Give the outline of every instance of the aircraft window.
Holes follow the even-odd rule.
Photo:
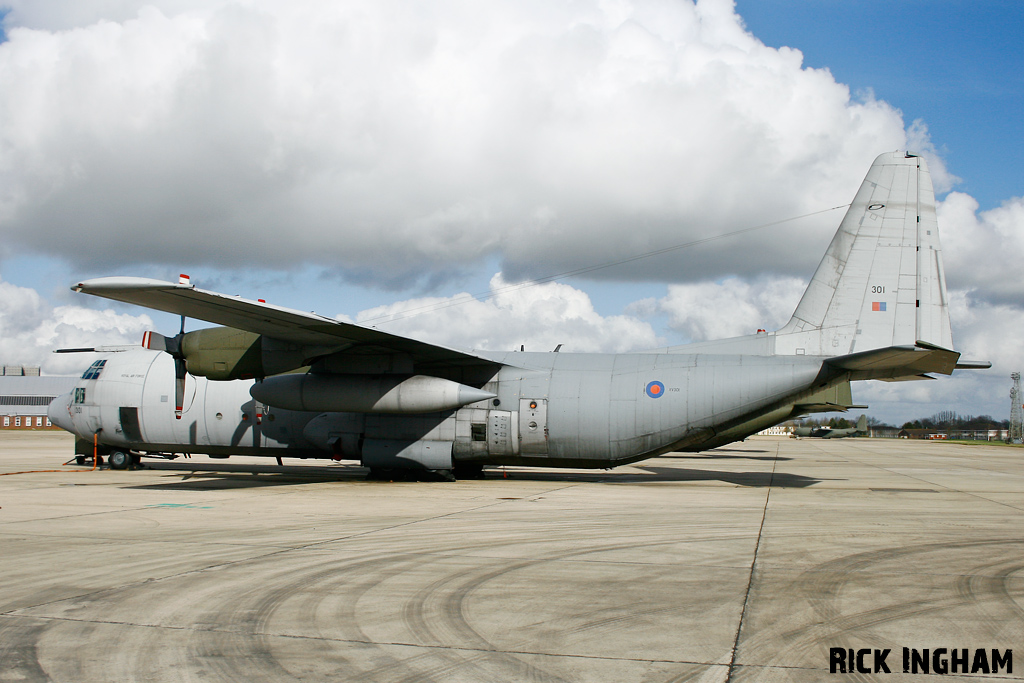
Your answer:
[[[481,442],[486,441],[486,424],[482,423],[471,423],[471,432],[472,440]]]
[[[87,380],[98,379],[106,363],[106,359],[95,361],[85,372],[82,376],[82,378]]]
[[[74,395],[74,404],[84,404],[86,400],[86,392],[85,388],[76,388]]]

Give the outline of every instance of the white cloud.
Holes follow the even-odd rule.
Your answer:
[[[752,281],[731,277],[719,282],[706,282],[668,286],[668,295],[658,302],[658,310],[669,314],[669,326],[691,341],[699,341],[720,339],[756,333],[757,329],[776,330],[789,320],[807,285],[807,280],[793,277],[767,277]]]
[[[441,276],[497,253],[509,274],[547,274],[848,202],[875,154],[906,144],[900,112],[869,97],[857,100],[825,70],[803,69],[798,50],[768,48],[745,31],[729,0],[550,3],[511,1],[475,5],[449,0],[400,4],[371,0],[337,3],[251,1],[214,3],[164,2],[140,3],[16,3],[7,23],[10,40],[0,46],[0,234],[7,243],[106,268],[129,262],[288,267],[311,262],[343,269],[348,277],[400,282]],[[793,224],[750,236],[727,251],[682,250],[674,259],[603,271],[598,276],[700,281],[740,264],[738,274],[811,271],[819,254],[804,248],[808,235],[824,245],[834,221]],[[928,142],[920,126],[912,137]]]
[[[95,358],[90,354],[52,354],[53,350],[59,348],[76,348],[139,343],[145,330],[153,328],[153,323],[148,315],[133,316],[108,310],[99,311],[75,306],[52,307],[33,289],[18,286],[0,280],[0,365],[40,366],[45,374],[63,374],[79,372]]]
[[[596,312],[588,295],[568,285],[558,283],[524,286],[506,282],[499,272],[490,281],[492,296],[485,300],[477,300],[467,293],[444,298],[418,298],[367,310],[357,314],[357,322],[378,327],[386,331],[451,347],[501,351],[519,349],[522,345],[529,351],[550,351],[562,343],[564,352],[622,352],[654,348],[662,343],[649,324],[628,315],[602,316]]]
[[[967,289],[973,299],[988,303],[1010,305],[1020,316],[1024,307],[1024,280],[1020,276],[1024,250],[1024,198],[1014,198],[1006,201],[999,207],[978,213],[978,201],[968,195],[953,191],[937,206],[939,222],[942,233],[943,255],[949,285],[953,288]]]

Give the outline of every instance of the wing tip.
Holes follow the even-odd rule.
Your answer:
[[[191,288],[191,286],[149,278],[122,276],[112,276],[89,279],[81,281],[71,286],[71,290],[80,293],[90,293],[117,290],[131,290],[177,288]]]

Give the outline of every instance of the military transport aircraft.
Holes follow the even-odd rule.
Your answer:
[[[825,426],[820,426],[796,427],[793,433],[793,437],[800,437],[823,438],[829,439],[834,438],[842,438],[866,434],[867,432],[867,417],[862,414],[854,428],[833,428]]]
[[[798,415],[851,407],[851,380],[899,381],[952,373],[954,369],[991,367],[987,362],[963,362],[953,349],[932,182],[925,162],[914,154],[884,153],[875,160],[789,322],[778,331],[628,354],[465,352],[307,313],[200,289],[183,276],[178,283],[131,277],[98,278],[77,283],[72,290],[207,321],[221,326],[168,336],[146,332],[142,349],[109,353],[91,365],[73,391],[50,404],[49,419],[80,437],[77,453],[91,455],[94,437],[114,467],[124,467],[140,454],[201,453],[222,457],[238,454],[353,460],[373,470],[424,469],[445,477],[478,475],[484,465],[608,468],[676,451],[700,451],[724,445]]]

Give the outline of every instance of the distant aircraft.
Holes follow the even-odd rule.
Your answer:
[[[806,427],[796,427],[793,434],[796,437],[827,438],[839,438],[862,435],[867,433],[867,417],[862,414],[854,428],[837,429],[824,426]]]
[[[115,467],[127,466],[141,454],[188,453],[330,458],[357,461],[377,475],[392,470],[428,470],[443,478],[478,476],[485,465],[608,468],[676,451],[702,451],[736,441],[795,416],[848,407],[850,381],[932,379],[927,373],[950,374],[956,369],[991,367],[987,362],[960,362],[952,343],[932,183],[924,160],[898,151],[876,158],[790,321],[778,331],[628,354],[600,354],[460,351],[313,314],[199,289],[184,275],[178,283],[127,277],[100,278],[77,283],[72,290],[182,315],[182,330],[173,338],[147,331],[142,349],[110,353],[95,362],[72,392],[55,400],[48,409],[51,421],[79,436],[77,453],[91,455],[93,438]],[[185,316],[222,326],[184,333]]]

